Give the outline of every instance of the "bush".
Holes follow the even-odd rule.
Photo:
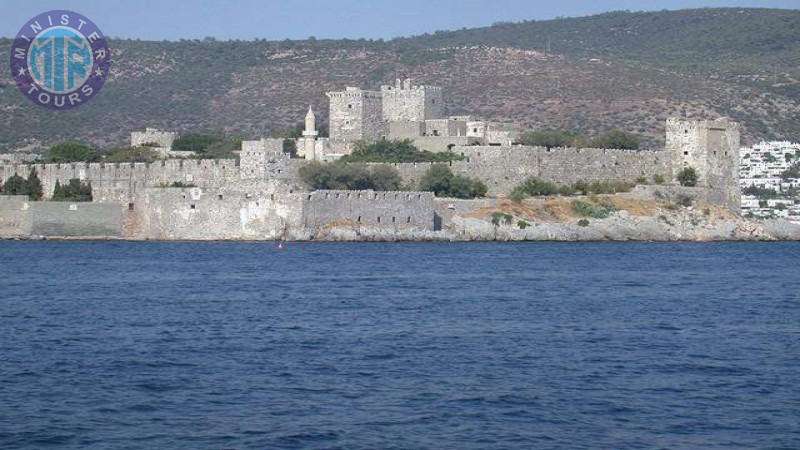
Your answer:
[[[577,224],[578,226],[583,227],[588,227],[590,223],[587,219],[582,219],[577,222]]]
[[[424,173],[419,182],[419,189],[423,191],[432,191],[436,196],[443,197],[468,198],[484,197],[488,190],[484,183],[480,181],[453,174],[450,168],[444,165],[434,165]]]
[[[751,195],[761,199],[771,199],[776,198],[779,196],[778,192],[773,189],[754,186],[748,186],[742,190],[742,193],[746,195]]]
[[[158,187],[165,188],[189,188],[196,187],[195,183],[180,181],[174,181],[170,183],[161,183]]]
[[[654,176],[653,174],[653,182],[656,184],[660,185],[665,183],[666,181],[665,177],[663,175],[659,174],[655,174]]]
[[[42,199],[43,195],[43,190],[41,182],[35,169],[31,168],[27,180],[15,174],[0,186],[0,193],[7,195],[27,195],[30,200],[37,201]]]
[[[527,228],[529,225],[526,221],[520,220],[517,224],[518,227],[523,230]]]
[[[640,138],[636,135],[620,131],[612,131],[599,136],[598,136],[591,140],[589,144],[591,147],[605,149],[628,149],[632,150],[639,149],[640,143]]]
[[[597,219],[603,219],[609,217],[614,212],[618,211],[618,208],[611,204],[607,203],[603,203],[599,205],[596,205],[576,199],[572,203],[572,207],[575,212],[581,215]]]
[[[378,191],[395,190],[400,190],[402,181],[400,174],[391,166],[376,166],[370,169],[367,165],[336,163],[325,164],[317,162],[312,162],[300,168],[299,173],[302,180],[313,189],[358,190],[370,189]]]
[[[99,153],[91,147],[82,143],[75,141],[63,141],[51,147],[46,153],[45,160],[49,162],[56,163],[83,162],[95,162],[99,160]]]
[[[172,143],[172,150],[179,151],[191,151],[202,154],[213,144],[223,141],[222,135],[216,134],[212,134],[194,133],[181,136]]]
[[[677,196],[676,203],[681,206],[688,207],[692,206],[694,202],[694,198],[691,196],[685,194],[681,194]]]
[[[19,175],[15,174],[6,180],[3,186],[2,193],[5,195],[28,195],[28,185],[26,180]]]
[[[528,196],[544,196],[559,194],[559,186],[553,183],[543,181],[535,177],[531,177],[527,179],[520,185],[515,188],[515,191],[518,190]]]
[[[62,186],[57,180],[52,199],[54,201],[64,201],[87,202],[92,202],[92,190],[90,182],[85,183],[77,179],[71,179],[68,184]]]
[[[511,225],[513,222],[513,216],[500,212],[493,212],[491,218],[491,223],[496,226],[500,226],[501,222],[507,225]]]
[[[354,144],[354,148],[352,154],[344,156],[341,160],[344,162],[374,162],[393,163],[416,162],[446,162],[465,159],[463,156],[450,152],[435,153],[427,151],[421,151],[414,146],[412,140],[408,139],[401,140],[381,140],[373,142],[363,141],[359,141]]]
[[[570,147],[580,135],[576,133],[563,131],[547,130],[545,131],[531,131],[522,133],[519,140],[522,145],[552,148],[557,147]]]
[[[692,167],[687,167],[678,172],[677,179],[682,186],[692,187],[696,186],[699,180],[699,177],[696,170]]]
[[[574,183],[570,185],[559,185],[541,180],[535,177],[530,177],[521,184],[515,187],[509,197],[509,198],[518,203],[529,196],[543,196],[558,195],[569,196],[576,193],[589,194],[612,194],[630,191],[636,183],[622,182],[594,182],[590,184],[580,181]]]
[[[105,162],[113,163],[134,162],[139,162],[150,163],[159,159],[159,154],[148,147],[141,147],[120,147],[112,149],[104,158]]]
[[[781,174],[781,178],[785,180],[791,179],[795,179],[800,178],[800,163],[794,163],[789,169],[785,171]]]

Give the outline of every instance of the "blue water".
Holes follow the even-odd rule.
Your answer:
[[[291,243],[281,252],[269,243],[0,242],[0,449],[660,449],[800,449],[800,243],[661,244],[640,243],[522,244],[350,244]]]

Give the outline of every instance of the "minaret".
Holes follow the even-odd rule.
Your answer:
[[[316,137],[318,136],[318,132],[316,131],[315,118],[311,105],[310,104],[308,112],[305,118],[305,130],[303,131],[304,151],[305,159],[310,160],[316,159],[315,151]]]

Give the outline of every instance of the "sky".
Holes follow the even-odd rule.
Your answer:
[[[499,21],[513,21],[589,15],[614,10],[628,10],[632,11],[726,6],[800,9],[800,0],[662,0],[658,1],[630,0],[601,0],[587,1],[567,0],[549,1],[527,0],[299,0],[287,1],[265,0],[141,0],[36,0],[23,2],[18,0],[0,0],[0,36],[13,37],[27,20],[42,12],[55,9],[73,10],[87,16],[109,37],[136,38],[147,40],[201,39],[208,36],[220,39],[236,39],[251,40],[255,38],[271,40],[317,38],[388,38],[420,34],[433,31],[486,26]]]

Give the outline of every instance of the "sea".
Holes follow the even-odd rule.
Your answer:
[[[292,243],[208,242],[0,241],[0,449],[800,449],[800,243]]]

